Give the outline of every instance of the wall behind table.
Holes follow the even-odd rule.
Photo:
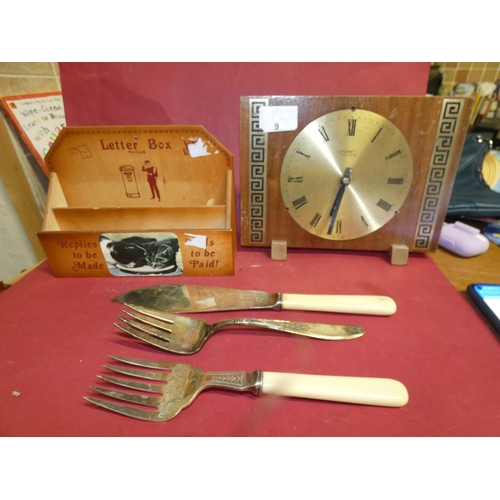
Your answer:
[[[40,261],[46,258],[36,235],[42,224],[48,181],[35,159],[2,110],[0,114],[0,281],[6,281]],[[0,62],[0,96],[22,95],[56,91],[60,91],[59,72],[57,63],[43,62]]]
[[[239,96],[252,95],[426,95],[430,63],[235,63],[59,63],[67,126],[201,124],[230,150],[234,156],[237,208],[239,205]]]

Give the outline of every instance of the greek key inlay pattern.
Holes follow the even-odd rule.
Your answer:
[[[265,214],[266,198],[267,158],[267,133],[264,133],[259,127],[259,107],[268,105],[268,99],[249,99],[249,213],[249,234],[250,242],[255,243],[261,243],[265,241],[266,229]]]
[[[424,197],[419,216],[414,245],[415,248],[424,250],[429,249],[435,229],[436,218],[438,211],[442,189],[446,181],[449,168],[450,159],[455,139],[463,108],[463,100],[445,99],[443,102],[431,159],[428,175],[424,192]]]

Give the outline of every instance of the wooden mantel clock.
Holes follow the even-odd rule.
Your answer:
[[[389,251],[392,264],[406,264],[409,252],[423,252],[436,250],[469,122],[472,100],[461,98],[380,96],[255,96],[241,98],[240,107],[241,220],[242,246],[271,247],[273,259],[286,259],[286,248],[379,251]]]

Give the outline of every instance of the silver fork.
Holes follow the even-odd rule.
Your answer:
[[[358,326],[335,325],[277,320],[269,320],[249,318],[231,318],[209,325],[202,319],[175,315],[143,307],[125,304],[135,311],[123,310],[131,319],[118,316],[123,323],[115,323],[116,326],[132,336],[161,349],[178,354],[192,354],[199,351],[212,334],[223,328],[232,327],[253,327],[327,340],[344,340],[357,338],[364,334],[364,330]]]
[[[97,376],[101,379],[114,385],[157,394],[153,396],[91,386],[93,390],[108,397],[136,404],[141,406],[131,406],[91,397],[83,397],[96,405],[132,418],[150,421],[164,421],[172,419],[183,409],[190,405],[201,391],[210,388],[221,388],[238,391],[248,391],[258,396],[269,394],[280,396],[302,398],[377,406],[398,407],[404,406],[408,401],[408,392],[402,383],[392,379],[267,372],[259,370],[251,372],[205,372],[199,368],[184,363],[149,361],[117,356],[108,356],[114,360],[123,364],[155,369],[154,371],[137,369],[119,365],[105,366],[109,370],[125,375],[155,381],[151,383],[106,376]],[[144,406],[155,408],[145,410]]]

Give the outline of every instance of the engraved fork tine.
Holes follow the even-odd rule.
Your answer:
[[[133,418],[151,421],[164,421],[172,419],[183,409],[190,405],[201,391],[208,388],[216,387],[239,391],[248,391],[256,395],[267,394],[360,404],[395,407],[404,406],[408,401],[408,392],[402,383],[392,379],[264,372],[259,370],[252,372],[205,372],[198,368],[182,363],[158,362],[115,356],[109,356],[114,360],[128,365],[165,370],[161,372],[155,372],[114,365],[105,367],[121,374],[155,381],[151,383],[100,375],[101,379],[111,384],[157,394],[158,396],[147,395],[91,386],[94,391],[108,397],[143,406],[155,408],[151,410],[129,405],[124,405],[92,397],[83,397],[88,401],[105,409]]]
[[[89,397],[85,399],[92,402],[97,405],[124,415],[145,420],[154,421],[159,421],[157,417],[157,411],[146,410]],[[91,389],[104,395],[121,400],[155,408],[159,406],[161,399],[159,396],[149,396],[129,393],[98,387],[90,386]],[[162,394],[164,384],[141,382],[138,381],[107,376],[98,375],[98,378],[112,384],[141,391]],[[167,381],[167,374],[114,366],[104,366],[108,369],[120,373],[152,380]],[[143,360],[140,366],[144,366],[167,369],[173,369],[177,363],[146,361]],[[115,360],[136,365],[136,359],[111,356],[109,357]]]
[[[166,419],[159,417],[157,410],[152,410],[142,409],[138,407],[134,407],[127,405],[123,405],[90,397],[85,397],[86,400],[93,403],[98,406],[111,411],[130,417],[143,420],[160,422]]]
[[[126,367],[112,366],[105,365],[104,367],[115,372],[136,377],[165,382],[169,381],[169,374],[164,372],[155,372],[140,370],[133,368]],[[170,363],[173,365],[163,369],[171,370],[174,369],[177,364],[175,363]]]
[[[172,362],[149,360],[143,360],[132,358],[120,356],[107,355],[112,359],[116,361],[126,363],[131,365],[149,368],[154,368],[168,370],[172,370],[176,366],[180,364],[176,362]]]
[[[269,320],[250,318],[231,318],[212,324],[208,324],[202,319],[175,315],[138,306],[126,304],[131,310],[123,310],[130,318],[118,317],[123,323],[114,323],[117,327],[134,337],[163,350],[179,354],[192,354],[199,351],[212,334],[220,329],[230,327],[253,327],[326,340],[344,340],[357,338],[364,334],[364,330],[358,326],[335,325],[277,320]]]

